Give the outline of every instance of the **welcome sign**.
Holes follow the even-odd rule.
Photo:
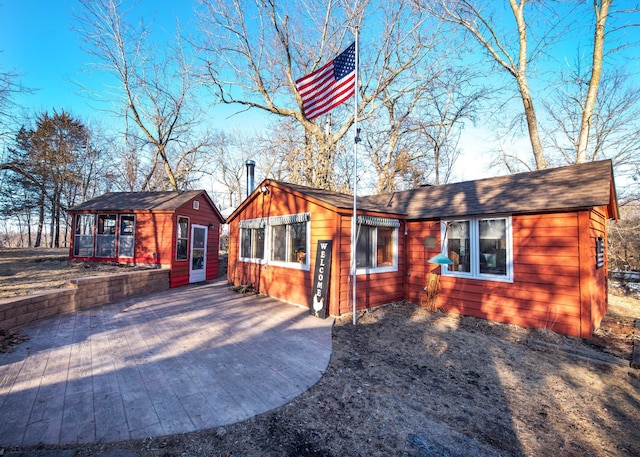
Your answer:
[[[332,244],[332,240],[319,240],[317,246],[317,250],[314,274],[312,296],[310,306],[310,314],[322,318],[326,318],[327,314],[329,299],[328,293],[329,289],[331,262]]]

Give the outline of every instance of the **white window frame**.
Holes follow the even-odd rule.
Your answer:
[[[238,257],[240,261],[245,262],[261,264],[267,263],[268,230],[266,224],[266,219],[261,218],[257,219],[244,220],[239,223],[239,230]],[[252,254],[255,254],[255,246],[257,230],[264,230],[263,257],[242,257],[243,249],[243,231],[248,230],[251,232],[251,248]]]
[[[358,216],[358,221],[357,226],[359,235],[361,226],[365,225],[376,228],[371,248],[375,251],[377,248],[377,242],[378,228],[393,228],[392,253],[392,265],[384,266],[367,267],[361,268],[356,268],[356,274],[374,274],[398,271],[398,241],[399,221],[393,220],[398,224],[394,228],[387,225],[383,225],[385,222],[388,223],[392,221],[391,219],[382,218],[366,217]],[[377,252],[372,252],[372,258],[377,259]],[[380,221],[380,225],[376,225],[376,221]]]
[[[470,272],[451,271],[447,265],[442,265],[442,275],[454,277],[513,283],[514,279],[513,266],[513,242],[512,217],[509,215],[499,215],[497,216],[483,216],[462,218],[458,218],[450,220],[443,220],[441,226],[441,236],[443,241],[443,254],[447,255],[449,251],[448,247],[447,228],[449,224],[457,222],[469,222],[469,246],[471,262],[470,263]],[[479,222],[485,220],[505,220],[506,240],[506,275],[499,275],[484,273],[480,273],[480,260],[479,256],[480,246]]]
[[[308,271],[310,270],[310,258],[311,234],[310,213],[299,213],[288,215],[271,217],[268,222],[267,229],[265,234],[266,238],[265,249],[268,253],[269,261],[268,260],[269,265],[293,269]],[[286,239],[289,240],[291,236],[291,223],[284,224],[276,223],[276,219],[289,217],[294,218],[298,217],[307,220],[294,223],[305,223],[306,227],[305,231],[306,235],[305,245],[305,262],[303,263],[288,261],[273,260],[272,255],[272,237],[273,225],[286,226]],[[291,244],[287,242],[285,257],[290,258],[290,253],[288,250]]]

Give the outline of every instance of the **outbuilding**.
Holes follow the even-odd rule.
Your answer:
[[[73,234],[70,245],[70,259],[95,261],[129,263],[137,265],[151,265],[170,269],[170,286],[174,287],[217,278],[219,253],[220,229],[224,219],[204,189],[190,191],[138,192],[111,192],[87,201],[70,209]]]
[[[588,338],[598,326],[607,309],[607,221],[619,217],[611,160],[607,160],[532,172],[438,186],[431,186],[390,194],[357,198],[356,289],[356,309],[360,310],[401,300],[422,303],[427,292],[435,292],[437,306],[447,311],[530,327],[547,328],[560,333]],[[271,180],[264,180],[229,217],[229,257],[228,282],[235,285],[250,285],[262,293],[314,309],[321,299],[328,314],[339,315],[352,311],[351,226],[353,215],[353,196]],[[322,291],[317,286],[320,261],[322,265]],[[437,290],[428,290],[432,279],[437,281]]]

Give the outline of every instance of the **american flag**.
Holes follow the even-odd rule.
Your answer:
[[[333,60],[314,72],[297,80],[296,86],[303,102],[303,109],[305,116],[309,119],[315,118],[333,109],[354,95],[356,82],[355,77],[355,69],[356,54],[354,42]]]

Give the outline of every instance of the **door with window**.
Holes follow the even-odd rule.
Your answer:
[[[192,225],[191,234],[190,259],[189,282],[191,283],[204,281],[206,278],[206,247],[207,233],[208,227],[194,224]]]

